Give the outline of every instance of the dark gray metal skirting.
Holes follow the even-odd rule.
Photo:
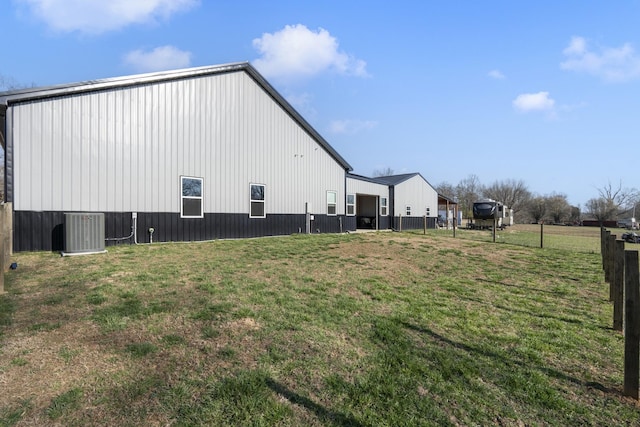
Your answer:
[[[182,219],[178,213],[149,213],[137,212],[137,243],[150,243],[149,228],[153,228],[153,242],[193,241],[287,235],[305,231],[305,215],[273,214],[263,218],[249,218],[247,214],[230,214],[210,213],[199,219]],[[64,212],[48,212],[14,211],[14,251],[64,251]],[[355,231],[355,221],[352,217],[319,215],[315,214],[311,229],[313,233],[337,233],[341,231],[340,223],[342,219],[342,231]],[[105,215],[105,238],[112,239],[130,236],[132,229],[131,212],[107,213]],[[106,246],[135,243],[132,239],[108,240]]]

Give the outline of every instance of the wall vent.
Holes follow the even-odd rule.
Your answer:
[[[105,252],[105,222],[103,213],[65,213],[65,238],[64,251],[61,255],[75,255],[93,253],[101,253]]]

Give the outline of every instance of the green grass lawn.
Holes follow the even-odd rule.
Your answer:
[[[390,233],[299,236],[245,240],[112,247],[107,254],[63,258],[52,253],[21,253],[13,257],[20,267],[6,275],[6,294],[0,297],[0,380],[4,397],[0,404],[0,425],[259,425],[404,426],[636,425],[640,417],[640,406],[621,395],[623,380],[623,336],[611,330],[612,312],[598,251],[527,247],[445,236],[444,234]]]

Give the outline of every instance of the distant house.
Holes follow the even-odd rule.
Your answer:
[[[427,218],[427,228],[435,228],[438,215],[438,194],[434,187],[419,173],[404,174],[372,178],[375,182],[389,186],[390,202],[389,212],[392,219],[390,226],[394,229],[420,229],[424,227],[424,219]]]
[[[438,194],[419,173],[376,178],[354,175],[348,162],[248,63],[234,63],[0,93],[0,139],[5,149],[5,201],[13,203],[14,251],[64,250],[65,213],[99,213],[104,215],[104,236],[109,242],[190,241],[289,234],[303,232],[342,232],[361,228],[380,229],[423,228],[425,215],[433,227],[438,213]]]

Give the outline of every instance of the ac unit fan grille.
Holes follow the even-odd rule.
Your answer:
[[[83,253],[104,252],[105,248],[105,222],[103,213],[65,213],[65,253],[72,254]]]

